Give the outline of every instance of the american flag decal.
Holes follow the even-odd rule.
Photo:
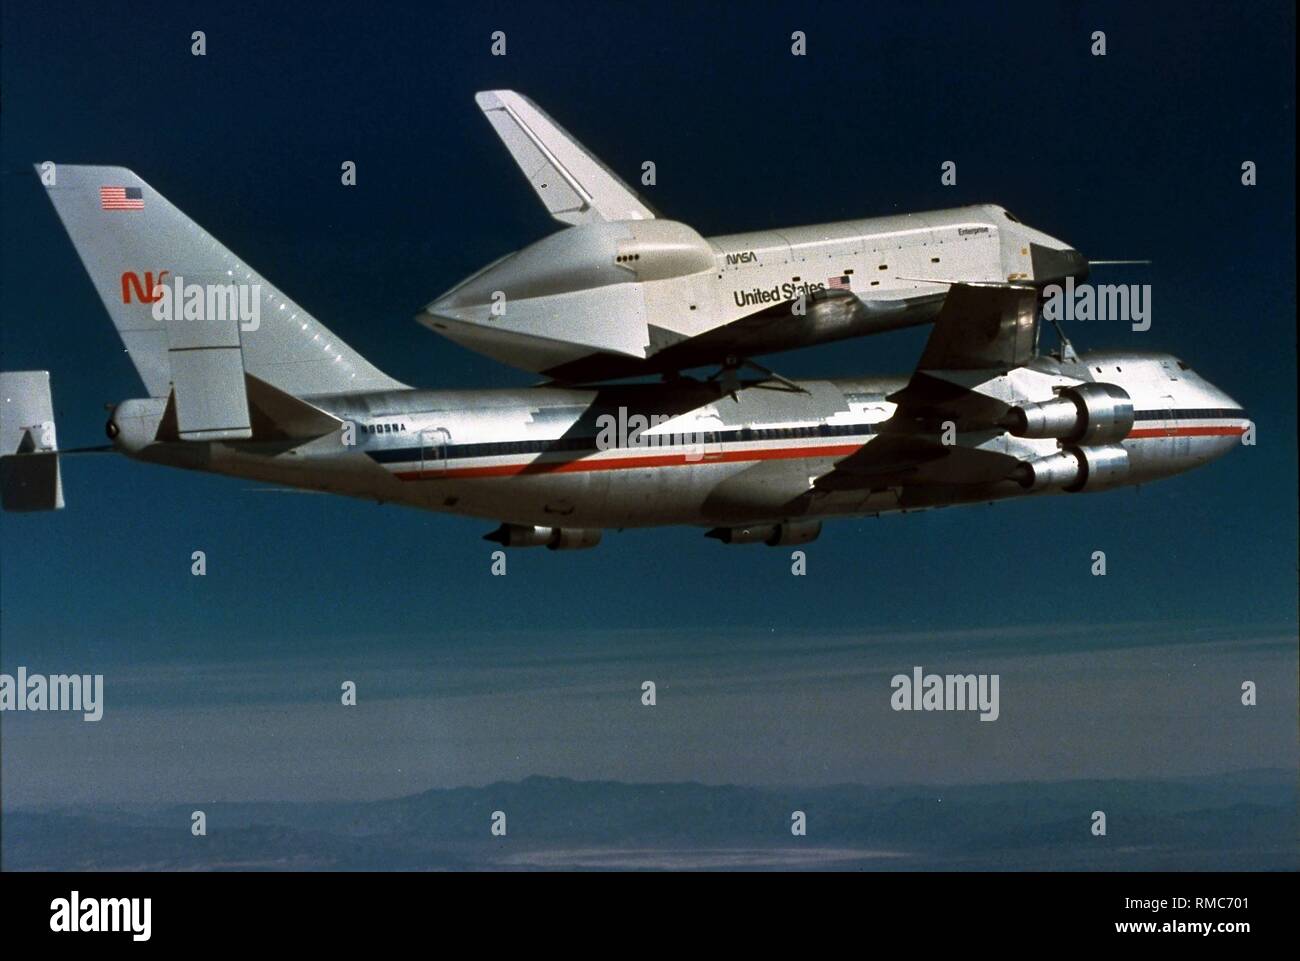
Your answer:
[[[101,186],[99,192],[101,210],[143,210],[144,205],[141,188],[133,187],[109,186]]]
[[[842,275],[828,278],[828,285],[830,289],[837,289],[846,290],[851,289],[851,278],[847,275]]]

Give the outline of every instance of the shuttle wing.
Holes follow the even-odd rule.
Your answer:
[[[572,225],[595,222],[654,219],[656,215],[629,187],[527,97],[508,89],[478,92],[475,100],[552,216],[559,221]]]
[[[1031,362],[1039,348],[1039,304],[1035,287],[1015,283],[956,283],[950,288],[913,375],[905,388],[888,396],[898,407],[890,424],[939,424],[952,419],[961,429],[970,424],[991,423],[1006,412],[1006,404],[969,389],[980,382]]]
[[[910,383],[889,398],[900,406],[896,418],[933,419],[940,411],[950,415],[955,410],[974,420],[1005,412],[1005,405],[968,390],[967,386],[1027,364],[1037,355],[1039,326],[1036,288],[1021,284],[954,284],[950,289]]]
[[[989,485],[1007,478],[1018,460],[1002,452],[978,447],[980,440],[999,436],[1005,431],[998,423],[1009,405],[972,388],[1031,361],[1037,353],[1037,289],[1024,284],[952,285],[909,384],[887,398],[897,405],[894,416],[880,426],[880,436],[815,480],[814,488],[820,491],[868,489],[891,485]],[[967,439],[963,444],[943,443],[944,426],[949,423]]]
[[[972,284],[958,283],[951,286],[918,366],[918,370],[962,370],[985,369],[1007,370],[1025,364],[1034,356],[1037,346],[1037,289],[1027,284]]]

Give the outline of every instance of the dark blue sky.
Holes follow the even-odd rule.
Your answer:
[[[468,672],[503,633],[538,656],[573,657],[573,643],[617,650],[633,628],[671,640],[662,673],[690,663],[693,638],[706,655],[743,658],[751,640],[775,633],[795,646],[831,635],[1018,629],[1054,636],[1084,624],[1150,623],[1170,630],[1285,636],[1295,631],[1297,537],[1293,6],[1012,4],[580,5],[360,5],[327,2],[292,8],[188,4],[6,4],[3,15],[2,366],[51,369],[62,446],[102,443],[103,406],[142,392],[111,325],[29,168],[41,160],[126,164],[384,370],[410,384],[451,388],[532,384],[536,378],[476,356],[417,326],[413,313],[470,271],[555,229],[472,101],[475,90],[509,86],[529,95],[630,182],[647,159],[658,165],[648,201],[706,235],[992,201],[1095,258],[1152,258],[1152,267],[1110,268],[1098,281],[1151,283],[1154,314],[1148,333],[1104,321],[1073,326],[1076,347],[1169,350],[1247,406],[1259,427],[1259,444],[1191,474],[1136,490],[830,524],[809,552],[809,577],[790,577],[788,551],[723,547],[690,529],[612,533],[595,552],[512,554],[507,578],[489,577],[485,523],[320,496],[253,492],[253,484],[93,457],[65,463],[66,511],[0,519],[0,666],[89,671],[282,659],[329,674],[336,663],[384,671],[413,659]],[[846,376],[909,371],[925,338],[919,329],[773,359],[786,376]],[[655,774],[708,777],[708,745]],[[601,776],[603,767],[538,761],[531,772]],[[341,161],[358,163],[358,187],[339,187]],[[1108,553],[1110,576],[1089,576],[1090,553]],[[508,56],[489,57],[489,34],[506,31]],[[208,577],[190,576],[192,550],[207,551]],[[1106,31],[1108,56],[1089,56],[1090,33]],[[208,56],[191,57],[189,35],[206,30]],[[958,186],[939,185],[943,161],[958,162]],[[808,56],[789,55],[794,29],[807,32]],[[1242,161],[1258,164],[1259,186],[1240,185]],[[781,776],[780,751],[756,777]],[[492,768],[468,766],[460,776],[485,779]],[[799,703],[817,703],[818,688],[807,682]]]

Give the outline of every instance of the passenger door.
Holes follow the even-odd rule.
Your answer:
[[[445,474],[447,467],[447,451],[451,441],[451,434],[446,428],[439,427],[426,429],[420,432],[421,464],[420,477],[437,477]]]
[[[702,452],[702,462],[708,463],[718,461],[722,459],[721,443],[719,433],[723,425],[721,419],[714,415],[706,415],[699,420],[697,429]]]

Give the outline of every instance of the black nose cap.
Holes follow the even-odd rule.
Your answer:
[[[1069,248],[1055,249],[1031,243],[1030,248],[1033,277],[1035,281],[1044,282],[1062,281],[1071,276],[1076,281],[1086,280],[1089,272],[1089,265],[1087,259],[1077,251]]]

